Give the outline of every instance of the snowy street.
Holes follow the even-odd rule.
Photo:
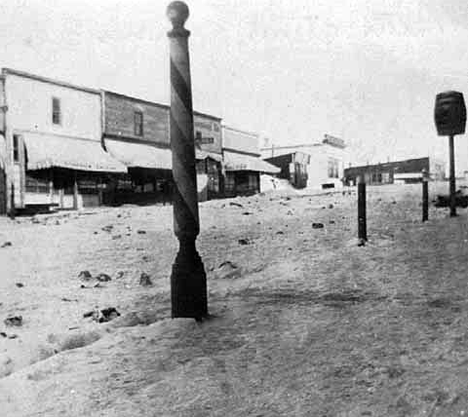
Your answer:
[[[200,323],[187,319],[170,320],[169,275],[178,246],[172,231],[172,206],[106,208],[11,219],[0,218],[0,404],[1,416],[133,416],[456,416],[468,415],[468,210],[459,208],[457,218],[449,218],[447,209],[429,208],[429,223],[421,223],[421,185],[368,187],[367,206],[369,243],[358,247],[356,189],[312,195],[295,192],[272,192],[251,197],[209,201],[200,205],[201,232],[197,243],[208,277],[210,319]],[[101,323],[87,312],[113,307],[121,315]],[[435,198],[435,189],[446,192],[449,185],[430,183],[430,198]],[[6,325],[5,318],[22,316],[22,325]],[[139,283],[143,272],[152,281]]]

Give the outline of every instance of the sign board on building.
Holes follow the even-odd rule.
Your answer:
[[[197,144],[213,144],[214,142],[214,137],[197,137],[196,140]]]
[[[344,140],[341,139],[327,134],[325,134],[322,143],[337,147],[343,149],[346,147]]]
[[[461,134],[465,133],[466,119],[466,108],[463,95],[462,93],[454,91],[448,91],[438,94],[436,97],[434,115],[437,131],[439,136],[444,136]]]

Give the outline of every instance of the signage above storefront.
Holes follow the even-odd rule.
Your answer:
[[[214,142],[214,138],[212,137],[196,137],[196,143],[199,144],[213,144]]]
[[[327,134],[325,134],[322,143],[337,147],[338,148],[344,149],[346,146],[345,142],[341,139]]]

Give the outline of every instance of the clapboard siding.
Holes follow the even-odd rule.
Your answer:
[[[131,138],[143,140],[162,145],[169,146],[169,107],[150,103],[146,101],[109,92],[104,92],[104,98],[105,102],[104,106],[105,118],[105,135],[118,136],[124,138]],[[143,136],[135,136],[134,115],[137,110],[143,114]]]
[[[104,112],[105,116],[104,127],[104,135],[109,136],[143,140],[165,146],[170,146],[170,107],[156,103],[152,103],[147,101],[111,92],[104,92]],[[221,154],[221,122],[219,118],[213,117],[200,113],[194,112],[194,134],[199,131],[204,139],[213,138],[212,143],[204,143],[200,144],[201,149],[208,152],[213,152]],[[135,136],[134,115],[136,111],[143,113],[143,136]]]
[[[204,143],[200,144],[201,150],[208,152],[212,152],[221,154],[222,150],[221,139],[221,124],[219,119],[200,114],[194,113],[194,135],[197,131],[201,132],[203,139],[213,138],[213,143]]]
[[[235,151],[260,155],[259,144],[259,136],[256,134],[243,131],[226,126],[222,126],[223,134],[223,148]]]

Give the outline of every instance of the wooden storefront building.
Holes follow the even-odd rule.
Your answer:
[[[287,146],[269,146],[261,149],[262,156],[267,160],[285,155],[300,154],[310,156],[309,163],[304,164],[305,158],[301,156],[301,169],[305,166],[307,170],[306,181],[307,179],[306,187],[310,189],[317,189],[340,188],[343,184],[343,177],[344,165],[346,157],[346,145],[343,139],[326,134],[321,141]],[[301,170],[300,177],[304,178]]]
[[[265,158],[264,160],[269,163],[280,168],[279,178],[286,179],[296,188],[300,189],[307,187],[308,173],[308,166],[310,162],[310,155],[302,152],[293,152],[269,158]]]
[[[167,106],[110,91],[102,91],[103,135],[103,147],[107,152],[126,166],[129,171],[125,174],[113,177],[110,183],[109,191],[106,195],[106,204],[119,204],[128,203],[147,204],[159,202],[165,202],[170,200],[172,179],[172,157],[170,147],[168,110]]]
[[[125,203],[147,204],[170,200],[172,195],[172,155],[170,147],[170,106],[164,105],[110,91],[97,90],[11,69],[3,69],[0,78],[0,214],[5,214],[14,208],[34,211],[51,209],[77,209],[105,204],[114,205]],[[220,125],[222,118],[194,111],[194,130],[197,183],[200,201],[228,196],[249,195],[260,191],[260,175],[264,173],[277,174],[281,169],[261,160],[258,148],[258,135]]]
[[[115,177],[110,186],[111,191],[107,196],[106,202],[110,204],[133,203],[145,204],[170,201],[172,185],[172,156],[170,146],[170,107],[165,105],[105,90],[102,94],[102,103],[104,120],[103,145],[106,151],[128,168],[128,174]],[[194,134],[196,149],[197,171],[197,183],[200,201],[220,196],[222,192],[220,179],[222,158],[221,143],[221,118],[194,111]]]
[[[262,160],[260,157],[258,135],[248,132],[226,126],[223,126],[222,130],[223,134],[223,157],[225,174],[224,193],[225,197],[245,196],[254,194],[260,192],[260,175],[264,173],[267,174],[279,174],[280,168]]]
[[[2,69],[1,81],[2,123],[5,153],[5,163],[7,207],[19,209],[47,208],[53,206],[64,209],[99,205],[102,201],[108,178],[113,174],[126,172],[126,167],[103,150],[101,146],[101,136],[102,128],[100,91],[54,80],[10,69]]]

